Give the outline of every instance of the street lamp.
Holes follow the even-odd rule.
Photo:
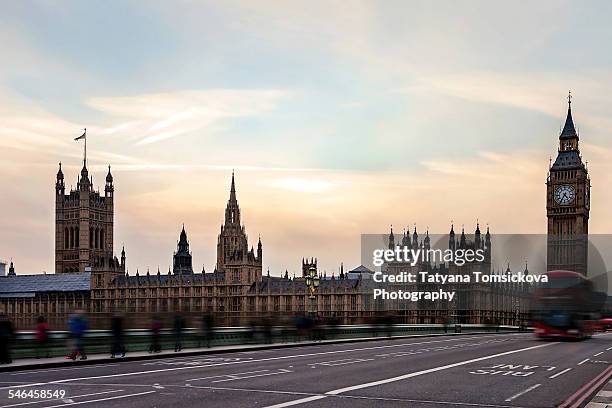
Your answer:
[[[306,278],[305,282],[308,290],[310,302],[310,313],[312,318],[315,318],[317,313],[316,308],[316,291],[320,283],[320,279],[319,278],[315,267],[310,267],[307,274],[306,273]]]

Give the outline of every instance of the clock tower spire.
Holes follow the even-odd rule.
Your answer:
[[[569,270],[587,275],[588,233],[588,224],[590,204],[590,180],[587,169],[582,160],[579,148],[579,136],[574,124],[571,109],[572,99],[571,92],[568,96],[568,109],[564,126],[559,136],[559,145],[557,157],[550,167],[546,183],[547,187],[547,216],[548,220],[547,259],[547,270]]]

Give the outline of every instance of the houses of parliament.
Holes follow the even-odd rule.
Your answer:
[[[311,268],[317,268],[317,260],[302,258],[302,275],[290,277],[287,271],[279,277],[263,273],[263,245],[260,238],[255,246],[250,245],[238,202],[235,177],[232,173],[227,204],[217,242],[216,266],[212,272],[194,272],[186,226],[181,229],[171,270],[128,273],[125,247],[116,257],[114,250],[114,210],[115,190],[114,179],[109,165],[103,193],[96,191],[84,158],[76,188],[66,191],[63,171],[60,163],[55,182],[55,274],[18,274],[12,262],[7,276],[0,277],[0,307],[20,329],[31,328],[36,318],[44,314],[52,328],[64,328],[69,314],[78,309],[86,311],[94,328],[104,328],[113,312],[123,312],[130,327],[143,327],[154,316],[169,316],[180,311],[191,325],[204,314],[214,314],[216,323],[223,325],[245,325],[262,316],[268,316],[279,323],[293,314],[304,314],[308,312],[309,299],[304,277]],[[528,289],[518,284],[462,286],[455,302],[383,302],[373,300],[373,290],[377,284],[371,279],[372,271],[362,265],[346,272],[342,266],[338,276],[322,276],[315,300],[317,315],[322,318],[332,317],[343,323],[362,323],[383,314],[394,314],[400,323],[441,323],[445,322],[517,324],[528,315]],[[569,100],[566,123],[559,137],[558,156],[547,175],[548,269],[568,269],[586,273],[590,192],[590,179],[581,158]],[[452,226],[448,237],[449,248],[483,248],[488,255],[483,262],[466,264],[459,269],[452,265],[417,265],[416,268],[450,274],[478,270],[487,273],[512,273],[509,268],[495,272],[491,260],[492,243],[489,229],[482,235],[478,224],[471,239],[463,230],[457,238]],[[397,242],[392,230],[386,240],[389,246],[426,247],[430,245],[428,232],[421,239],[415,228],[413,235],[408,231]],[[390,264],[383,267],[393,270],[406,270],[407,265]],[[526,267],[520,273],[529,273]]]

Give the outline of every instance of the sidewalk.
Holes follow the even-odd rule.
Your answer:
[[[593,398],[584,408],[612,408],[612,379],[606,383],[606,384]]]
[[[73,360],[62,357],[40,358],[42,359],[31,358],[14,360],[11,364],[0,365],[0,372],[52,368],[57,367],[91,365],[96,364],[118,363],[124,361],[134,361],[176,357],[181,357],[247,351],[252,351],[269,349],[288,348],[325,344],[356,343],[377,340],[397,340],[411,338],[464,336],[505,334],[490,332],[473,332],[471,333],[456,333],[418,334],[389,337],[384,336],[326,340],[263,344],[252,344],[221,346],[206,348],[195,348],[185,349],[179,352],[173,352],[173,350],[164,350],[158,353],[151,353],[144,351],[128,352],[125,357],[111,358],[109,353],[88,355],[86,360]]]

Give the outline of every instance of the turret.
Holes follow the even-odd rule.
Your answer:
[[[62,169],[62,165],[60,161],[59,165],[59,169],[57,173],[56,182],[56,194],[61,197],[63,201],[63,196],[65,192],[64,175]]]
[[[461,249],[465,249],[466,247],[466,238],[465,233],[464,226],[462,226],[462,230],[459,243],[459,248]]]
[[[111,173],[111,167],[109,164],[108,168],[108,172],[106,177],[105,194],[106,197],[112,197],[113,195],[114,190],[113,181],[113,177]]]
[[[189,244],[186,233],[185,228],[183,223],[183,225],[177,246],[177,250],[174,254],[173,261],[173,273],[176,275],[193,274],[192,260],[192,256],[189,250]]]
[[[389,249],[395,249],[395,240],[392,226],[391,224],[389,237],[388,241],[388,245]]]
[[[411,248],[409,232],[405,231],[407,230],[405,228],[403,232],[402,245],[404,247]]]
[[[86,165],[84,164],[83,166],[78,184],[78,190],[84,192],[89,192],[91,189],[91,183]]]
[[[16,274],[14,266],[13,261],[11,260],[8,273],[8,276],[15,276]]]
[[[451,228],[449,234],[449,246],[448,244],[449,249],[454,251],[455,250],[456,242],[454,229],[454,225],[455,224],[451,223]]]
[[[262,246],[261,237],[259,237],[257,249],[257,259],[261,264],[262,260],[262,255],[263,251],[262,250]]]
[[[121,266],[122,270],[125,270],[126,264],[126,255],[124,246],[122,247],[121,256]]]
[[[418,241],[418,236],[416,226],[416,224],[415,223],[414,230],[412,238],[412,248],[416,249],[419,246]]]
[[[481,232],[479,227],[479,223],[477,220],[477,226],[475,232],[475,241],[474,241],[476,250],[481,248]]]

